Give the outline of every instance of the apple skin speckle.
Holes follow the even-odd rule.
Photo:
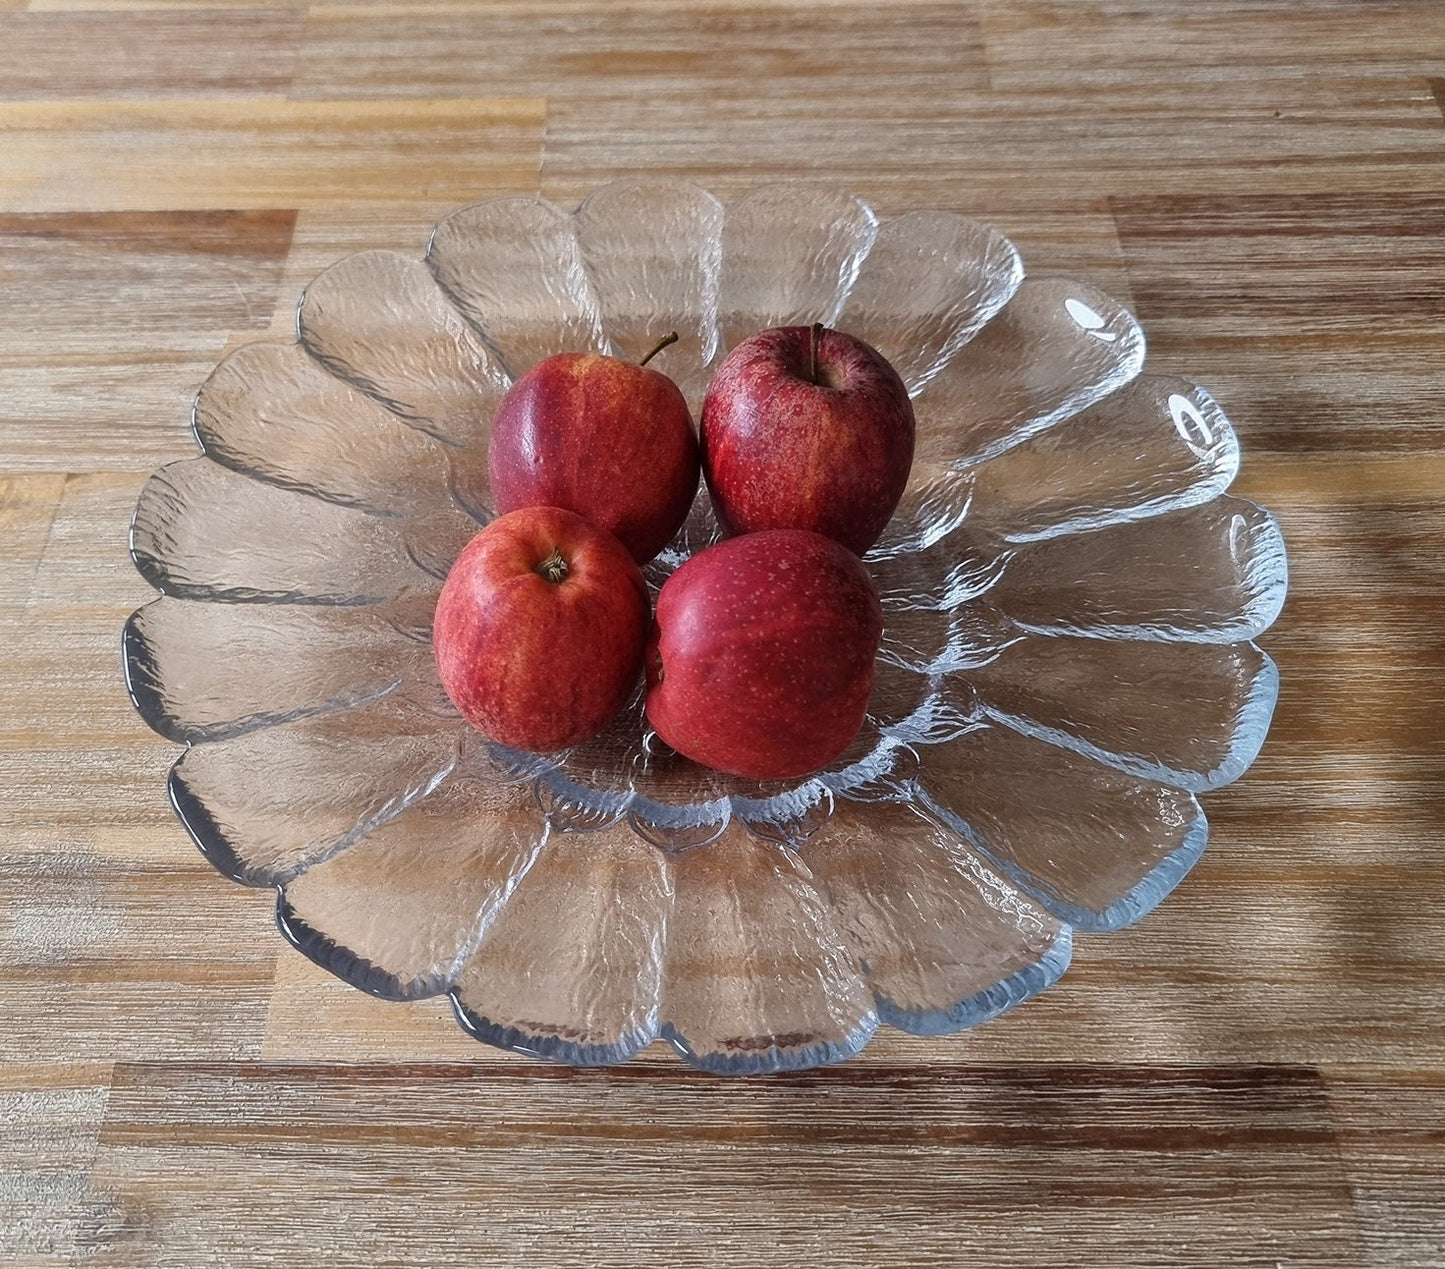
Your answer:
[[[677,386],[662,372],[611,357],[588,353],[566,353],[547,358],[521,377],[501,400],[494,417],[488,451],[492,497],[501,513],[532,506],[554,506],[575,512],[616,536],[641,564],[649,560],[669,542],[688,514],[698,487],[700,467],[699,448],[686,402]]]
[[[661,738],[686,757],[731,774],[760,779],[791,779],[821,769],[847,748],[863,725],[883,623],[878,594],[862,561],[837,542],[806,530],[775,530],[734,537],[695,556],[670,576],[659,594],[646,659],[648,720]]]
[[[785,528],[807,529],[835,539],[860,555],[875,542],[895,510],[907,484],[916,441],[914,413],[905,385],[889,362],[873,347],[841,331],[823,330],[818,340],[819,382],[809,379],[811,328],[798,326],[767,329],[741,342],[724,358],[709,387],[701,416],[702,469],[720,522],[730,534]]]
[[[496,519],[473,538],[456,560],[440,593],[434,619],[433,643],[441,683],[458,710],[478,731],[509,747],[537,752],[560,750],[598,734],[623,704],[637,682],[649,627],[650,598],[640,570],[619,540],[565,509],[525,508]],[[543,573],[556,552],[566,570],[561,580],[551,582]]]

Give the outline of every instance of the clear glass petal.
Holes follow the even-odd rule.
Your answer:
[[[865,971],[882,1021],[915,1034],[935,1035],[973,1026],[998,1015],[1052,985],[1068,966],[1071,949],[1070,930],[989,869],[953,834],[904,803],[861,805],[844,801],[820,832],[802,849],[802,858],[831,904],[838,927]]]
[[[374,515],[249,478],[204,458],[178,461],[156,471],[140,495],[131,530],[131,552],[138,569],[149,583],[166,594],[198,599],[362,605],[379,603],[409,590],[433,591],[436,583],[408,555],[402,520]]]
[[[861,199],[834,189],[782,184],[760,187],[727,206],[722,242],[723,246],[718,308],[723,347],[731,348],[761,329],[787,325],[836,324],[839,311],[875,238],[878,218]]]
[[[868,557],[867,563],[886,613],[914,609],[949,611],[985,595],[1001,579],[1011,554],[997,539],[974,532],[971,521],[935,543],[914,551]]]
[[[666,746],[646,722],[643,690],[640,686],[631,700],[600,735],[555,758],[537,780],[537,794],[554,828],[588,830],[627,818],[639,834],[658,847],[669,850],[685,849],[713,841],[732,817],[731,795],[745,793],[762,798],[793,788],[792,784],[763,784],[727,775],[687,759]]]
[[[986,600],[963,604],[951,611],[926,607],[890,609],[886,611],[880,659],[893,665],[931,675],[947,674],[985,664],[1022,634],[1011,620]]]
[[[898,666],[880,658],[875,664],[874,684],[868,703],[868,714],[881,729],[896,728],[918,715],[924,709],[933,693],[933,684],[929,677],[915,670]]]
[[[912,781],[918,769],[918,749],[900,738],[880,730],[875,720],[867,718],[856,740],[827,771],[815,777],[835,799],[844,797],[861,802],[890,801],[911,795]],[[785,840],[785,844],[797,849],[805,839]]]
[[[647,728],[644,706],[645,694],[644,687],[640,682],[626,704],[599,735],[575,747],[555,759],[559,773],[568,780],[596,794],[598,799],[611,799],[618,814],[624,809],[636,786],[637,772],[645,760],[644,738]]]
[[[723,207],[710,193],[690,184],[667,181],[636,181],[608,184],[589,197],[577,211],[579,241],[599,302],[605,332],[618,355],[634,362],[647,354],[662,337],[675,330],[681,338],[650,363],[673,379],[684,393],[695,418],[707,386],[708,370],[718,353],[717,304]]]
[[[755,787],[755,783],[732,777],[696,762],[672,750],[649,726],[643,732],[642,757],[633,770],[638,794],[629,808],[635,828],[649,840],[669,850],[714,841],[732,818],[731,795],[741,787]]]
[[[738,1074],[801,1068],[844,1059],[861,1049],[879,1024],[872,998],[808,872],[793,850],[754,837],[734,824],[712,845],[680,855],[673,862],[675,901],[666,946],[663,986],[663,1034],[688,1061],[710,1071]]]
[[[431,578],[428,588],[437,592],[460,552],[482,528],[482,523],[456,505],[438,506],[433,512],[411,518],[404,524],[403,535],[404,547],[411,562]],[[473,492],[480,492],[474,485]]]
[[[939,674],[958,668],[949,613],[921,608],[907,608],[886,612],[878,660],[890,665],[924,675]]]
[[[580,254],[575,218],[545,200],[521,196],[494,198],[459,210],[436,225],[426,258],[438,282],[499,356],[514,380],[540,361],[558,353],[590,350],[607,352],[598,304]]]
[[[383,695],[406,684],[436,677],[430,640],[377,609],[206,603],[163,597],[138,610],[126,624],[124,642],[127,685],[137,709],[153,730],[182,743],[220,739],[254,729],[354,705]],[[430,621],[430,601],[425,602],[426,613],[414,612],[413,617]]]
[[[1273,662],[1251,643],[1223,645],[1124,641],[1033,636],[1014,643],[998,659],[969,673],[969,681],[987,714],[1024,733],[1070,747],[1126,771],[1196,792],[1223,785],[1239,777],[1255,759],[1267,731],[1278,691],[1278,674]]]
[[[1138,779],[1080,754],[999,726],[982,725],[923,752],[919,783],[924,804],[1013,881],[1069,924],[1087,931],[1113,930],[1128,925],[1150,911],[1182,879],[1204,848],[1208,827],[1196,800],[1188,792]]]
[[[1151,518],[1029,544],[1018,548],[989,598],[1024,628],[1043,633],[1072,633],[1092,636],[1230,643],[1254,638],[1273,623],[1283,603],[1287,575],[1284,543],[1274,518],[1253,503],[1226,495],[1200,505]]]
[[[252,886],[277,885],[351,844],[434,788],[456,765],[464,724],[434,715],[397,697],[389,696],[353,709],[303,719],[188,748],[172,769],[169,785],[173,806],[203,854],[225,875]]]
[[[837,797],[822,776],[765,794],[761,790],[752,796],[736,791],[730,799],[732,818],[739,825],[757,837],[796,850],[825,824],[832,812]],[[865,743],[864,736],[873,731],[873,725],[866,720],[855,743],[863,756],[878,746],[877,738]]]
[[[607,1064],[626,1060],[657,1036],[662,953],[672,900],[667,858],[621,822],[598,832],[552,834],[517,889],[482,936],[479,946],[458,975],[453,994],[459,1017],[467,1030],[489,1043],[572,1064]]]
[[[1013,244],[995,229],[952,212],[924,210],[909,213],[881,222],[871,251],[836,325],[877,347],[887,357],[916,397],[966,342],[973,338],[1013,295],[1023,278],[1023,265]]]
[[[333,372],[359,387],[415,427],[449,444],[484,447],[494,408],[509,382],[504,370],[439,287],[424,263],[388,251],[369,251],[347,257],[321,274],[306,288],[298,312],[298,332],[305,347]]]
[[[221,362],[200,390],[193,414],[196,435],[207,455],[215,461],[256,478],[359,509],[400,514],[450,505],[446,450],[370,398],[328,372],[298,344],[258,343],[244,346]]]
[[[645,758],[638,772],[638,794],[628,810],[636,831],[652,842],[668,850],[683,850],[716,840],[735,816],[734,801],[740,798],[760,805],[796,787],[797,782],[761,782],[718,772],[674,751],[649,728],[644,738]]]
[[[969,523],[1014,542],[1055,536],[1198,504],[1222,494],[1238,473],[1239,451],[1234,431],[1209,393],[1185,380],[1144,375],[1068,421],[973,469],[976,482]]]
[[[869,563],[901,554],[925,550],[939,542],[962,524],[969,513],[973,493],[974,477],[971,471],[942,464],[915,461],[898,507],[878,540],[863,558]]]
[[[450,987],[460,968],[534,861],[547,831],[529,788],[456,772],[431,793],[339,854],[307,870],[286,886],[278,904],[278,920],[288,939],[309,958],[364,991],[390,999],[410,999],[439,994]]]
[[[1144,360],[1144,337],[1133,317],[1109,296],[1085,284],[1068,278],[1029,277],[989,323],[949,361],[914,402],[917,422],[916,459],[924,462],[973,463],[992,458],[1085,409],[1137,376]]]

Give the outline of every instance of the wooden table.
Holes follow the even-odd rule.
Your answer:
[[[0,0],[0,622],[5,627],[0,772],[0,1262],[19,1264],[961,1265],[1445,1265],[1445,874],[1441,873],[1445,762],[1445,118],[1445,4],[1300,2],[589,0],[291,4],[280,0]],[[971,1035],[927,1041],[886,1033],[848,1066],[784,1078],[727,1083],[689,1071],[658,1047],[621,1070],[570,1072],[499,1054],[463,1038],[441,1005],[389,1006],[343,986],[281,944],[267,895],[227,885],[192,850],[163,797],[171,746],[143,730],[118,675],[119,625],[149,593],[126,560],[126,521],[148,470],[193,451],[186,416],[195,387],[226,348],[288,329],[298,288],[329,261],[366,246],[419,251],[437,215],[497,191],[538,191],[569,204],[606,179],[643,172],[693,177],[726,196],[781,176],[842,184],[886,211],[936,204],[992,220],[1017,240],[1032,271],[1073,271],[1132,303],[1149,334],[1152,368],[1198,378],[1225,404],[1246,447],[1240,490],[1277,510],[1292,553],[1292,597],[1267,643],[1284,683],[1270,744],[1243,783],[1207,799],[1214,839],[1203,862],[1159,912],[1125,934],[1082,939],[1065,982],[1030,1006]]]

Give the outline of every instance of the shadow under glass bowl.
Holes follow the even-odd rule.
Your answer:
[[[1251,642],[1276,618],[1287,584],[1283,541],[1270,514],[1227,493],[1240,457],[1228,419],[1201,387],[1144,373],[1144,336],[1121,305],[1079,280],[1026,276],[1017,251],[999,232],[952,212],[917,211],[882,220],[856,196],[801,184],[763,187],[727,205],[690,183],[650,181],[606,185],[571,214],[535,197],[502,197],[461,209],[436,226],[424,261],[377,250],[342,259],[305,289],[294,343],[253,343],[223,360],[199,392],[192,423],[204,455],[157,470],[140,496],[130,538],[135,565],[162,596],[133,614],[123,634],[128,689],[147,724],[185,747],[168,778],[172,805],[204,854],[228,878],[277,890],[280,929],[306,955],[364,991],[397,1000],[449,993],[462,1027],[489,1043],[576,1064],[621,1062],[660,1036],[690,1062],[718,1073],[768,1073],[852,1056],[882,1023],[923,1035],[970,1028],[1053,984],[1069,964],[1073,931],[1114,931],[1152,910],[1199,858],[1208,832],[1196,795],[1241,776],[1262,745],[1277,691],[1274,663]],[[512,380],[551,353],[588,348],[636,359],[670,329],[682,336],[653,362],[678,382],[696,416],[711,370],[733,343],[762,327],[819,320],[862,337],[892,360],[915,398],[916,464],[897,514],[866,560],[883,598],[886,629],[867,721],[855,744],[826,772],[773,785],[724,776],[675,755],[647,728],[639,694],[600,738],[559,756],[500,750],[464,725],[439,689],[430,648],[431,611],[450,562],[492,512],[485,451],[493,408]],[[646,570],[651,587],[719,535],[704,491],[676,539]]]

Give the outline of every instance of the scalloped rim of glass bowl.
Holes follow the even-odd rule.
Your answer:
[[[911,670],[929,682],[928,693],[908,716],[893,720],[869,720],[877,736],[865,752],[850,751],[843,764],[762,795],[736,790],[702,802],[673,803],[649,796],[629,774],[624,788],[601,789],[577,780],[566,768],[567,756],[525,755],[484,742],[491,759],[517,782],[529,781],[547,824],[556,831],[583,832],[610,827],[625,817],[640,837],[667,852],[704,848],[736,820],[752,834],[786,847],[800,847],[831,814],[836,799],[906,802],[955,835],[1022,890],[1037,895],[1027,878],[973,839],[968,826],[932,800],[910,773],[922,763],[918,748],[953,739],[986,721],[1014,727],[1008,718],[958,710],[943,700],[938,687],[945,675],[912,664]],[[960,1002],[951,1009],[916,1018],[880,999],[877,1019],[923,1035],[970,1028],[1050,986],[1069,964],[1071,929],[1111,930],[1139,919],[1173,890],[1202,852],[1207,834],[1202,813],[1180,846],[1102,913],[1050,902],[1044,903],[1063,924],[1061,935],[1040,960],[973,1000]],[[1264,740],[1279,678],[1266,656],[1266,669],[1254,685],[1250,711],[1259,722],[1222,769],[1191,793],[1215,787],[1243,775]],[[689,1062],[735,1073],[806,1066],[847,1057],[866,1044],[867,1035],[834,1051],[800,1054],[788,1063],[730,1060],[721,1067],[691,1052],[683,1036],[661,1032]],[[490,1043],[574,1063],[622,1060],[632,1052],[572,1053],[565,1044],[549,1052],[506,1035],[489,1033],[486,1022],[467,1015],[453,994],[459,1020],[471,1034]],[[357,987],[380,994],[359,965],[343,974],[336,964],[334,946],[327,962],[308,946],[306,932],[284,917],[285,885],[279,885],[278,925],[291,942]],[[915,396],[1012,297],[1023,276],[1021,263],[1012,289],[969,335],[943,351],[937,367],[915,388]],[[139,649],[127,640],[124,657],[128,690],[141,716],[155,726],[136,689]],[[173,798],[180,819],[209,859],[213,854],[200,827]],[[1070,299],[1070,314],[1084,329],[1104,320],[1080,301]],[[1087,745],[1036,730],[1029,734],[1089,757]],[[434,226],[427,250],[428,266],[437,234],[452,218],[498,198],[455,211]],[[321,361],[332,375],[375,396],[350,376]],[[955,464],[976,464],[996,455],[983,451]],[[843,307],[857,272],[840,290],[837,308]],[[1144,359],[1140,337],[1137,366],[1124,382],[1138,374]],[[476,510],[458,496],[457,504],[476,520]],[[444,295],[456,302],[442,278],[434,276]],[[1087,407],[1087,402],[1059,415],[1062,420]],[[673,568],[688,554],[671,550]],[[298,336],[304,335],[299,324],[306,291],[298,302]],[[715,312],[711,321],[721,343],[721,324]],[[1282,572],[1276,599],[1282,604],[1284,585]],[[140,567],[132,524],[132,555]],[[998,236],[1017,261],[1014,245]],[[962,510],[948,532],[966,518]],[[1187,437],[1176,410],[1175,425]],[[644,753],[650,743],[644,723]],[[677,187],[685,182],[653,182]]]

